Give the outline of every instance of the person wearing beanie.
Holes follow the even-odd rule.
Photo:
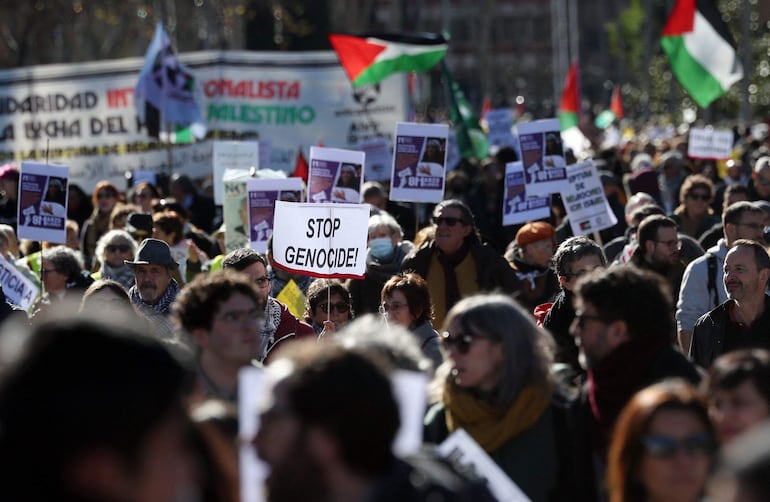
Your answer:
[[[548,301],[559,291],[558,280],[551,266],[551,261],[555,248],[555,228],[547,222],[537,221],[528,223],[522,226],[517,233],[514,240],[509,244],[505,257],[513,269],[519,281],[518,301],[527,311],[532,312],[536,306]]]

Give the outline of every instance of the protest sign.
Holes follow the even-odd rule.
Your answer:
[[[734,138],[732,130],[717,130],[710,128],[690,128],[688,144],[688,156],[692,158],[713,159],[729,159],[732,153]]]
[[[249,236],[251,247],[261,253],[265,253],[267,249],[267,240],[273,234],[274,211],[275,200],[282,200],[290,202],[300,202],[303,187],[301,178],[286,178],[284,179],[251,179],[247,180],[248,204],[248,220]]]
[[[258,168],[260,167],[260,144],[256,141],[212,141],[212,160],[214,187],[214,200],[217,205],[222,205],[224,202],[224,185],[216,181],[224,179],[224,173],[226,169],[241,170],[248,173],[252,166]]]
[[[525,180],[522,162],[518,161],[506,164],[505,189],[503,194],[502,215],[503,226],[507,226],[550,217],[550,196],[540,197],[528,197],[526,189]]]
[[[280,292],[275,297],[279,302],[287,306],[288,310],[296,317],[302,319],[306,311],[306,297],[293,278],[289,280]],[[271,296],[275,292],[271,290]]]
[[[278,267],[292,273],[328,278],[363,278],[365,273],[369,214],[369,206],[364,204],[299,203],[276,201],[275,210],[273,242],[273,257]]]
[[[67,166],[46,164],[34,162],[23,162],[21,166],[18,201],[18,225],[17,234],[18,238],[60,243],[66,243],[66,229],[68,185],[68,170]]]
[[[241,170],[226,169],[223,182],[224,190],[223,217],[225,225],[225,241],[226,253],[242,247],[249,247],[248,220],[248,201],[246,183],[250,178],[249,173]]]
[[[568,188],[562,192],[562,199],[568,215],[573,234],[574,236],[583,235],[614,226],[617,220],[606,198],[602,184],[594,164],[591,160],[567,166],[568,182]]]
[[[264,489],[264,483],[270,467],[258,458],[252,441],[259,429],[260,399],[265,395],[265,374],[262,368],[251,366],[245,366],[238,373],[238,420],[240,444],[239,452],[240,488],[240,499],[244,502],[265,502]]]
[[[154,171],[141,169],[133,170],[132,184],[135,188],[139,183],[145,182],[149,183],[157,187],[157,173]]]
[[[559,123],[558,119],[547,119],[517,125],[528,196],[546,196],[552,193],[558,193],[566,188],[566,163],[564,155]]]
[[[357,204],[361,202],[361,189],[363,168],[365,161],[365,156],[364,152],[333,148],[317,147],[310,147],[310,154],[308,188],[308,202],[317,203],[329,202]]]
[[[390,142],[387,138],[381,137],[363,140],[355,146],[365,154],[365,158],[364,181],[385,181],[390,179],[392,160],[392,154]]]
[[[419,202],[439,202],[443,200],[446,171],[447,144],[449,129],[445,124],[396,123],[396,135],[391,182],[390,199],[396,201]]]
[[[0,256],[0,283],[7,300],[28,312],[34,301],[40,293],[40,288],[36,284],[17,269],[15,265],[4,258]]]
[[[426,395],[425,390],[428,384],[428,378],[425,373],[412,371],[398,370],[392,373],[391,380],[394,394],[399,406],[400,426],[393,443],[394,453],[399,456],[404,456],[416,453],[421,449],[423,442],[423,422],[426,406]]]
[[[512,133],[513,120],[512,113],[510,108],[503,108],[488,111],[484,115],[484,119],[486,120],[488,129],[487,135],[490,146],[498,149],[506,147],[514,148],[516,140]]]
[[[497,500],[511,502],[529,502],[530,500],[510,478],[468,434],[464,429],[457,429],[438,446],[438,453],[455,465],[462,466],[469,475],[486,479],[488,487]]]

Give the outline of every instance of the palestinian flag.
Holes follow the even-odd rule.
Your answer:
[[[661,45],[671,61],[672,70],[681,84],[700,107],[706,107],[713,101],[725,93],[735,83],[743,77],[743,70],[736,53],[734,41],[722,19],[714,0],[677,0],[672,12],[663,30]]]
[[[610,109],[602,111],[596,118],[594,122],[597,127],[601,129],[606,129],[611,123],[624,117],[623,108],[620,91],[620,86],[614,86],[611,98]]]
[[[578,127],[579,121],[578,116],[580,95],[578,81],[578,64],[577,61],[571,65],[566,79],[561,98],[559,108],[559,117],[561,130],[565,131],[573,127]]]
[[[388,35],[358,36],[342,34],[329,34],[328,38],[353,86],[358,86],[378,83],[393,73],[402,72],[424,72],[436,65],[444,56],[448,47],[446,41],[442,36],[429,34],[423,35]]]
[[[458,82],[454,80],[445,61],[442,61],[442,70],[448,94],[450,117],[454,128],[458,149],[463,159],[484,159],[489,153],[489,141],[480,126],[479,120],[465,96]]]

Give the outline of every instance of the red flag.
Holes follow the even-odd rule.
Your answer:
[[[298,150],[298,154],[296,159],[295,168],[292,174],[292,177],[300,177],[306,184],[308,180],[309,170],[308,164],[303,154],[301,146]]]
[[[560,120],[561,130],[564,131],[572,127],[578,127],[578,118],[580,99],[580,94],[578,78],[578,63],[576,60],[570,67],[564,86],[558,111]]]
[[[482,106],[481,115],[482,117],[493,109],[492,106],[491,98],[487,95],[485,95],[483,99]]]
[[[613,90],[611,101],[611,105],[610,110],[615,114],[616,119],[620,119],[624,118],[623,107],[622,103],[621,96],[620,86],[616,85]]]

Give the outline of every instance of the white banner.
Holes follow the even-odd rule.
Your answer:
[[[528,197],[526,189],[525,180],[522,162],[518,161],[506,164],[505,189],[503,195],[502,214],[503,225],[507,226],[550,217],[550,195],[545,197]]]
[[[210,137],[223,140],[269,140],[270,161],[259,166],[292,173],[299,149],[322,142],[329,147],[355,147],[359,141],[374,137],[391,138],[396,122],[406,117],[406,74],[393,75],[377,85],[353,88],[333,51],[293,53],[232,51],[207,51],[179,55],[179,60],[190,68],[200,86],[198,100]],[[45,161],[47,144],[50,140],[49,162],[69,165],[71,180],[90,192],[99,180],[106,179],[121,187],[125,186],[124,172],[145,169],[161,172],[182,172],[194,177],[211,176],[212,150],[210,142],[172,147],[170,170],[168,153],[163,145],[148,137],[136,114],[133,94],[144,59],[138,57],[113,61],[39,66],[0,71],[0,163],[25,160]]]
[[[21,239],[28,239],[62,244],[66,242],[66,231],[68,184],[68,166],[46,164],[34,162],[23,162],[21,168],[18,201],[18,221],[17,236]]]
[[[387,138],[380,137],[363,140],[358,144],[358,148],[365,153],[365,158],[364,181],[387,181],[390,179],[392,160],[392,151],[390,143]]]
[[[729,159],[732,153],[734,138],[732,130],[716,130],[709,127],[704,129],[698,128],[691,128],[688,143],[688,156],[692,158],[715,159]]]
[[[220,180],[224,180],[224,174],[226,169],[233,169],[248,172],[252,166],[259,169],[260,165],[260,144],[256,141],[212,141],[212,158],[214,186],[214,200],[217,205],[222,205],[224,202],[224,185]]]
[[[568,189],[562,192],[562,197],[573,233],[576,236],[596,232],[615,225],[617,220],[606,198],[603,187],[595,166],[592,161],[587,161],[567,166],[568,182]]]
[[[528,196],[545,196],[565,190],[567,186],[566,163],[564,155],[559,123],[559,119],[546,119],[517,125]]]
[[[292,273],[328,278],[363,278],[366,267],[365,263],[367,246],[369,209],[368,204],[294,203],[276,201],[273,240],[273,256],[277,266]]]
[[[320,203],[328,202],[357,204],[361,202],[361,187],[365,156],[364,152],[314,146],[310,148],[310,153],[308,187],[308,202]]]
[[[444,124],[397,123],[391,180],[390,199],[395,201],[418,202],[439,202],[443,200],[446,171],[447,148],[449,127]]]
[[[285,179],[249,179],[247,183],[249,216],[248,228],[251,247],[261,253],[265,253],[267,249],[267,242],[274,230],[274,206],[276,201],[301,202],[302,198],[303,183],[301,178],[287,178]]]
[[[492,110],[484,114],[484,119],[486,120],[488,130],[487,135],[490,145],[498,149],[506,147],[516,148],[516,139],[512,133],[513,119],[511,108],[498,109]]]

